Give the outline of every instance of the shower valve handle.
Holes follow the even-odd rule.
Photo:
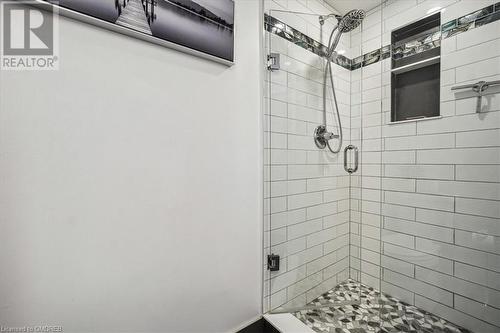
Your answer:
[[[332,139],[338,139],[340,136],[327,131],[326,126],[324,125],[319,125],[315,130],[314,135],[314,139],[315,143],[318,148],[323,149],[327,146],[327,142]]]
[[[339,138],[339,135],[338,134],[334,134],[330,132],[327,132],[323,134],[323,138],[326,140],[337,139]]]

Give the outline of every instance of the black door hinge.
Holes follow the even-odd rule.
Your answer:
[[[280,54],[278,53],[270,53],[267,57],[267,69],[271,71],[275,71],[280,69]]]
[[[280,266],[280,257],[279,255],[271,254],[272,255],[268,255],[267,260],[268,269],[271,271],[278,271]]]

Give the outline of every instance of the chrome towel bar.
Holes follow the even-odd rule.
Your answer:
[[[476,107],[476,112],[479,113],[481,112],[481,107],[483,92],[489,88],[487,87],[498,85],[500,85],[500,80],[495,80],[497,81],[480,81],[476,83],[472,84],[457,86],[451,88],[451,90],[470,89],[471,89],[478,94],[477,97],[478,97]]]

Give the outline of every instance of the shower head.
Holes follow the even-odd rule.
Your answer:
[[[350,11],[343,16],[332,13],[333,14],[323,15],[319,16],[319,22],[322,26],[328,19],[335,17],[338,21],[338,25],[339,31],[343,33],[348,32],[352,30],[358,26],[365,17],[365,12],[359,9],[355,9]]]
[[[339,32],[344,33],[351,31],[360,25],[362,21],[365,17],[365,13],[363,10],[355,9],[350,11],[342,17],[339,21],[338,26]]]
[[[341,34],[351,31],[360,25],[365,16],[365,12],[359,9],[355,9],[350,11],[342,17],[335,15],[338,20],[338,24],[331,32],[328,44],[328,50],[326,55],[329,59],[331,57],[340,40]],[[333,39],[334,33],[337,29],[337,33]],[[332,13],[325,18],[331,17]]]

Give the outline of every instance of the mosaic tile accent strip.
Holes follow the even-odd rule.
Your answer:
[[[383,294],[376,290],[353,280],[347,280],[314,300],[307,306],[323,306],[318,308],[301,310],[292,314],[316,332],[355,333],[365,333],[372,332],[383,333],[398,332],[421,333],[472,333],[468,330],[453,324],[426,311],[405,303],[393,297]],[[343,301],[359,301],[360,305],[338,305]]]
[[[434,33],[424,36],[412,41],[403,44],[398,46],[393,46],[392,52],[392,56],[394,60],[400,59],[430,50],[441,46],[441,31],[439,31]]]
[[[326,57],[327,51],[327,47],[319,42],[313,39],[283,22],[269,15],[264,14],[264,20],[265,30],[269,32],[277,35],[321,57]],[[341,55],[335,54],[332,60],[333,63],[350,70],[352,61],[346,57]]]
[[[398,59],[424,52],[437,47],[441,46],[441,39],[445,39],[484,25],[500,20],[500,2],[499,2],[453,20],[441,25],[441,31],[423,37],[400,46],[392,46],[392,55],[394,59]],[[308,50],[322,57],[326,56],[326,46],[279,20],[267,14],[264,14],[264,22],[266,31],[280,36],[295,44]],[[391,56],[391,45],[386,45],[381,48],[353,59],[340,55],[335,55],[332,61],[346,69],[353,70],[369,65],[388,58]]]
[[[492,22],[496,21],[500,19],[500,3],[486,7],[474,12],[453,20],[446,23],[441,26],[442,38],[448,38]]]

